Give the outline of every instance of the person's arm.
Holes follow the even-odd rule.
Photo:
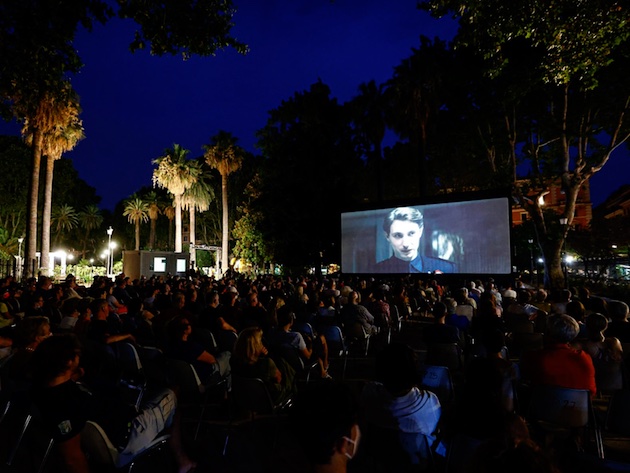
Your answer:
[[[128,341],[135,344],[135,338],[132,334],[126,333],[128,334],[118,334],[112,335],[106,334],[105,339],[105,343],[108,344],[114,343],[127,340]]]
[[[89,473],[90,471],[87,460],[81,448],[81,434],[79,434],[63,442],[58,443],[57,445],[68,473]]]
[[[227,323],[223,317],[218,317],[217,321],[220,329],[225,330],[231,331],[236,333],[237,331],[234,327]]]
[[[205,350],[201,352],[202,353],[198,356],[197,360],[201,362],[209,364],[213,364],[217,362],[215,357],[211,354]]]

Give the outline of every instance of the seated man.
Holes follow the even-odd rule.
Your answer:
[[[364,387],[361,398],[361,408],[363,415],[366,442],[375,459],[383,461],[395,471],[404,470],[420,462],[420,458],[430,459],[430,453],[427,448],[433,446],[441,413],[441,406],[436,394],[417,387],[418,376],[415,354],[409,346],[394,341],[378,354],[376,361],[376,376],[379,382],[370,382]],[[391,465],[395,457],[398,468]],[[392,451],[398,451],[401,455],[392,455]]]
[[[349,461],[355,457],[358,448],[361,434],[357,419],[357,403],[351,391],[347,386],[331,382],[322,382],[310,386],[305,390],[300,392],[296,398],[290,414],[293,433],[303,449],[306,459],[312,466],[314,472],[334,472],[343,473],[347,471]]]
[[[172,427],[170,442],[177,460],[180,473],[188,472],[196,466],[181,449],[179,428],[175,410],[177,402],[175,395],[171,390],[166,389],[147,397],[138,413],[111,391],[105,392],[101,390],[90,393],[85,385],[76,383],[84,372],[80,366],[80,347],[75,335],[68,334],[48,338],[39,344],[32,357],[33,379],[33,398],[42,415],[44,424],[52,436],[68,471],[85,473],[90,471],[87,459],[81,448],[81,433],[88,420],[99,423],[120,454],[120,465],[128,463],[145,449],[147,445],[163,431]]]
[[[528,356],[524,357],[522,365],[523,378],[531,381],[532,385],[551,385],[574,389],[588,389],[593,397],[596,393],[595,370],[591,358],[586,352],[574,349],[569,345],[577,336],[579,332],[579,325],[573,318],[567,315],[561,314],[548,319],[547,328],[547,341],[543,350],[528,352]]]
[[[374,316],[363,306],[359,302],[359,293],[356,291],[352,291],[349,296],[348,304],[342,309],[341,318],[342,322],[346,328],[351,326],[356,323],[360,324],[366,333],[371,334],[375,334],[379,332],[379,328],[374,324],[375,320]]]
[[[423,330],[423,334],[424,342],[429,345],[436,343],[460,343],[460,336],[458,328],[455,326],[446,324],[447,308],[445,304],[441,302],[438,302],[433,306],[434,324],[426,326]]]

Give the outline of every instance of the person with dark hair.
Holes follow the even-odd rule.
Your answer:
[[[411,207],[401,207],[391,210],[384,219],[383,226],[385,237],[390,245],[393,255],[387,259],[376,263],[372,272],[379,273],[427,273],[433,271],[439,271],[451,273],[456,271],[456,264],[449,260],[422,255],[420,243],[424,228],[424,219],[421,211]]]
[[[605,333],[606,337],[616,337],[622,343],[630,343],[630,322],[628,322],[629,309],[628,305],[624,302],[616,300],[612,300],[608,302],[609,315],[611,320]]]
[[[395,341],[389,345],[378,354],[376,360],[376,381],[367,383],[363,390],[361,398],[362,417],[364,424],[366,443],[374,448],[369,450],[378,458],[382,454],[386,454],[390,461],[394,461],[389,452],[380,452],[382,443],[387,442],[391,447],[406,453],[395,460],[403,465],[419,464],[418,453],[423,458],[428,458],[429,452],[425,449],[432,446],[436,439],[437,430],[441,415],[441,405],[435,393],[418,388],[419,379],[415,354],[409,346]]]
[[[446,324],[447,308],[445,304],[441,302],[436,302],[433,308],[434,324],[425,326],[423,330],[423,338],[426,344],[443,343],[460,343],[460,336],[458,328],[455,326]]]
[[[298,394],[290,412],[290,417],[293,433],[300,444],[307,460],[312,466],[315,472],[344,473],[348,468],[348,462],[352,460],[357,453],[360,441],[361,433],[358,422],[358,407],[353,393],[347,386],[332,382],[322,382],[309,386]]]
[[[197,465],[183,452],[176,411],[177,400],[173,391],[165,389],[145,398],[139,412],[129,407],[115,390],[91,391],[83,384],[76,383],[84,373],[80,365],[81,347],[77,338],[72,333],[48,338],[38,346],[32,357],[33,379],[33,398],[41,413],[45,425],[53,439],[68,472],[85,473],[90,471],[88,460],[81,448],[81,434],[88,420],[94,421],[103,429],[114,446],[118,448],[121,462],[125,464],[146,449],[147,445],[162,432],[170,428],[171,436],[169,441],[176,457],[180,473],[190,472]]]
[[[561,314],[549,318],[547,323],[546,342],[543,350],[531,351],[523,358],[522,366],[523,378],[531,380],[532,385],[552,385],[575,389],[588,389],[594,397],[596,393],[595,369],[590,356],[582,350],[576,350],[569,345],[577,336],[579,332],[579,325],[571,316]]]

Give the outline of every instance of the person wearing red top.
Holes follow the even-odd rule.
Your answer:
[[[532,385],[551,385],[574,389],[588,389],[593,397],[596,393],[595,372],[591,357],[585,351],[573,349],[569,344],[579,334],[579,326],[574,319],[566,315],[557,315],[549,319],[547,326],[547,333],[548,339],[543,350],[529,352],[528,356],[524,357],[522,366],[524,378],[530,380]]]

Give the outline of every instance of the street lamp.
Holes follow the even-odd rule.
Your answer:
[[[18,255],[18,277],[21,282],[23,269],[22,254],[21,250],[24,239],[24,237],[19,237],[18,240],[19,244]]]
[[[108,277],[111,277],[113,270],[113,258],[111,250],[111,240],[113,232],[113,229],[110,225],[107,230],[108,240],[108,248],[110,249],[108,257],[107,265],[107,269]]]

